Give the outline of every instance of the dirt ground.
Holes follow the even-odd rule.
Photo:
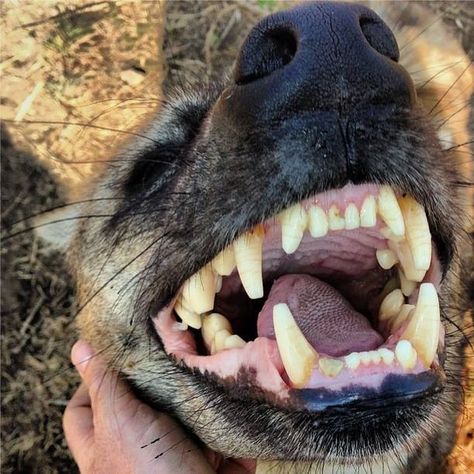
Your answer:
[[[2,362],[1,388],[2,472],[62,473],[75,471],[60,428],[62,412],[79,380],[69,364],[70,347],[77,337],[73,317],[75,312],[72,285],[61,256],[51,253],[29,232],[21,232],[28,228],[27,217],[74,198],[80,188],[94,173],[96,162],[108,158],[111,150],[131,131],[135,131],[160,99],[162,80],[166,88],[217,76],[232,63],[238,47],[251,25],[268,12],[283,5],[275,0],[235,1],[168,1],[165,15],[161,2],[145,0],[101,1],[75,1],[5,0],[0,5],[0,25],[2,29],[0,113],[2,120],[2,228],[8,236],[2,243],[2,313],[1,328]],[[473,387],[467,387],[468,398],[452,463],[454,473],[474,472],[474,452]],[[473,54],[474,11],[443,1],[433,6],[453,28],[467,51]]]

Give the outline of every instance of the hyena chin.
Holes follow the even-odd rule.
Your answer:
[[[442,146],[434,115],[429,113],[409,73],[400,65],[400,51],[392,31],[371,9],[354,3],[310,3],[267,16],[252,29],[239,52],[232,74],[220,84],[178,92],[166,101],[139,138],[126,145],[118,160],[98,177],[84,204],[66,207],[69,216],[109,216],[102,219],[77,219],[67,242],[70,263],[78,285],[81,334],[121,373],[148,403],[175,416],[202,445],[219,454],[215,459],[239,458],[250,472],[356,472],[360,469],[409,473],[442,471],[454,438],[456,419],[462,406],[463,296],[459,255],[465,255],[462,239],[465,217],[454,150]]]

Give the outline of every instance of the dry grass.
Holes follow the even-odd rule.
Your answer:
[[[6,0],[0,6],[3,46],[0,58],[2,78],[0,113],[3,119],[58,122],[54,124],[6,124],[9,138],[2,129],[2,148],[6,159],[2,159],[2,225],[8,229],[15,222],[69,198],[94,174],[94,162],[108,159],[111,149],[127,135],[116,130],[135,130],[159,100],[162,79],[167,75],[167,84],[178,85],[217,76],[232,63],[237,49],[252,24],[277,3],[271,0],[211,2],[172,1],[168,4],[164,56],[159,56],[162,13],[159,3],[144,0],[43,2],[39,0]],[[77,384],[77,378],[68,361],[70,347],[76,338],[73,319],[74,307],[71,283],[60,255],[50,255],[31,233],[25,233],[2,243],[2,460],[3,472],[70,472],[74,469],[62,435],[61,415],[67,401]],[[473,420],[472,416],[474,393],[471,386],[453,464],[456,473],[474,472]],[[72,191],[69,196],[59,195],[57,183],[65,184]],[[71,122],[116,129],[112,131],[71,124]],[[466,44],[474,29],[460,32]],[[456,11],[448,13],[450,20],[456,20]],[[166,57],[165,71],[160,57]]]

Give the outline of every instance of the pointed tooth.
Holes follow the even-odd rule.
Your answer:
[[[377,262],[379,263],[380,267],[384,269],[385,270],[392,268],[397,262],[398,264],[398,260],[395,254],[392,250],[388,249],[378,249],[380,250],[376,250],[376,254]]]
[[[390,319],[398,314],[404,302],[404,295],[400,289],[395,289],[384,298],[380,306],[379,311],[379,320],[384,321]]]
[[[376,200],[374,196],[368,195],[364,200],[360,212],[360,223],[361,227],[375,227],[377,218],[376,213],[377,208],[376,204]]]
[[[387,365],[391,365],[393,363],[395,356],[394,352],[386,348],[380,348],[378,351],[382,361]]]
[[[413,281],[408,279],[405,275],[403,271],[399,267],[398,271],[401,289],[402,293],[407,297],[411,295],[415,290],[417,285],[417,283]]]
[[[406,340],[400,340],[397,344],[395,348],[395,355],[398,361],[403,368],[403,369],[408,370],[415,368],[417,358],[417,354],[415,350],[410,342]]]
[[[360,227],[360,220],[359,211],[355,204],[353,203],[349,203],[345,210],[344,218],[345,224],[345,229],[352,230]]]
[[[230,335],[224,342],[224,348],[227,349],[243,348],[246,344],[245,340],[243,340],[240,336],[236,335]]]
[[[184,283],[182,293],[185,302],[189,309],[199,314],[207,312],[213,309],[216,289],[216,279],[215,274],[209,265],[207,265],[198,272],[193,275]]]
[[[211,354],[214,354],[221,351],[225,349],[225,342],[232,334],[226,329],[221,329],[216,333],[211,345]]]
[[[440,311],[438,297],[436,289],[432,283],[424,283],[420,285],[417,303],[407,327],[402,337],[410,341],[416,350],[425,367],[430,367],[435,357],[438,345],[440,325]]]
[[[346,356],[345,357],[344,359],[347,367],[352,370],[356,370],[359,366],[361,362],[360,358],[360,354],[356,352],[353,352]]]
[[[400,309],[398,315],[394,316],[390,322],[391,331],[392,333],[397,331],[410,316],[412,312],[415,308],[415,306],[410,304],[404,304]]]
[[[396,197],[392,189],[388,186],[382,186],[379,191],[378,200],[378,212],[391,231],[397,236],[403,236],[405,233],[405,227],[403,217]]]
[[[190,309],[183,304],[183,300],[179,297],[174,307],[175,312],[177,313],[184,323],[191,327],[195,329],[200,329],[202,324],[200,315]]]
[[[235,267],[235,263],[234,250],[232,245],[231,245],[218,254],[213,260],[211,264],[214,269],[218,275],[227,276],[231,274]]]
[[[336,205],[335,204],[330,207],[330,208],[328,212],[328,217],[329,229],[334,231],[335,230],[339,230],[344,229],[345,225],[345,223],[344,219],[341,215],[340,211]]]
[[[234,241],[234,252],[237,268],[242,284],[248,295],[252,299],[262,298],[264,293],[263,287],[262,268],[262,254],[264,235],[264,231],[263,226],[258,226],[254,229],[246,233]]]
[[[328,232],[329,226],[328,220],[325,212],[321,207],[312,205],[309,210],[308,215],[309,223],[308,225],[310,234],[314,238],[325,236]]]
[[[296,204],[285,210],[280,214],[279,218],[281,223],[282,237],[282,248],[288,255],[296,251],[303,237],[308,221],[308,217],[306,211],[300,204]]]
[[[344,364],[341,360],[329,358],[319,358],[319,368],[321,372],[325,375],[329,377],[335,377],[340,373],[343,368]]]
[[[400,288],[400,284],[398,278],[396,277],[392,277],[385,285],[381,293],[381,298],[382,300],[390,293],[394,290]]]
[[[306,339],[294,319],[289,308],[286,304],[282,303],[273,306],[273,319],[275,335],[278,347],[283,364],[290,380],[295,387],[300,388],[305,386],[311,375],[314,366],[319,356]]]
[[[388,243],[389,248],[395,253],[399,261],[399,265],[408,279],[412,281],[419,282],[423,281],[426,271],[416,269],[415,266],[410,248],[406,240],[403,240],[399,242],[395,242],[389,240]]]
[[[212,314],[202,316],[202,327],[201,331],[204,342],[209,350],[217,332],[225,328],[230,333],[232,333],[232,328],[230,323],[226,317],[218,313],[210,313]]]
[[[413,257],[414,265],[417,270],[428,270],[431,263],[431,253],[432,249],[431,238],[427,217],[423,206],[409,196],[399,198],[400,208],[404,219],[406,235],[406,239],[409,245]]]

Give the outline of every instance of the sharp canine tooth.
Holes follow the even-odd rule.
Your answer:
[[[312,237],[315,238],[321,237],[326,235],[328,231],[329,226],[328,221],[326,214],[322,208],[318,206],[311,206],[308,213],[309,223],[309,231]]]
[[[387,270],[391,268],[397,263],[398,263],[398,260],[395,254],[392,250],[388,249],[378,249],[380,250],[376,250],[376,257],[379,264],[381,268]]]
[[[183,322],[191,327],[196,329],[200,329],[202,324],[200,315],[195,312],[191,310],[183,304],[182,298],[178,298],[176,303],[174,309],[178,315],[179,315]]]
[[[360,359],[360,354],[356,352],[354,352],[344,357],[346,365],[349,369],[354,370],[358,368],[360,364],[361,360]]]
[[[213,309],[216,289],[216,278],[214,273],[210,266],[205,266],[198,272],[193,275],[184,283],[182,293],[183,297],[186,302],[186,306],[191,310],[199,314],[204,313]]]
[[[224,342],[224,348],[227,349],[241,348],[245,346],[247,344],[246,343],[240,336],[236,335],[230,335]]]
[[[388,186],[382,186],[379,191],[378,200],[378,210],[380,215],[391,231],[397,236],[403,236],[405,233],[405,227],[403,217],[396,197],[392,189]]]
[[[398,271],[401,289],[402,293],[406,296],[408,297],[409,296],[413,293],[416,288],[417,284],[413,281],[408,279],[405,275],[403,271],[399,267]]]
[[[379,311],[379,320],[382,321],[392,318],[398,314],[404,302],[404,295],[400,289],[395,289],[384,298],[380,306]]]
[[[391,250],[396,254],[399,260],[400,264],[399,264],[407,278],[412,281],[419,282],[423,281],[426,271],[416,269],[411,251],[407,241],[404,240],[399,242],[388,241],[388,245]]]
[[[211,264],[214,269],[217,273],[219,275],[223,276],[227,276],[231,274],[235,267],[235,260],[233,246],[231,245],[218,254],[213,260]]]
[[[390,365],[393,363],[395,356],[394,352],[386,348],[382,348],[378,350],[378,352],[382,360],[386,365]]]
[[[376,201],[374,196],[370,195],[364,199],[360,212],[360,221],[361,227],[372,227],[376,225]]]
[[[409,317],[411,312],[414,310],[415,306],[410,304],[403,304],[398,314],[399,315],[394,316],[390,323],[391,325],[391,331],[394,332],[398,330],[408,318]]]
[[[395,355],[397,359],[400,364],[405,370],[409,370],[415,368],[417,358],[417,354],[415,350],[412,346],[410,342],[406,340],[400,340],[397,344],[395,348]]]
[[[293,253],[298,247],[303,237],[308,221],[308,217],[306,212],[300,204],[297,204],[285,210],[280,214],[280,218],[282,234],[282,247],[287,254]]]
[[[215,337],[216,333],[225,328],[230,333],[232,333],[232,328],[230,323],[226,317],[218,313],[214,313],[202,316],[202,328],[201,330],[203,339],[209,350]]]
[[[335,377],[340,373],[343,368],[343,363],[341,360],[328,358],[319,358],[319,368],[326,376],[331,377]]]
[[[264,294],[262,272],[262,252],[264,236],[264,231],[263,226],[258,226],[253,230],[248,232],[236,239],[234,243],[234,253],[238,271],[242,284],[248,295],[252,299],[262,298]]]
[[[295,387],[299,388],[304,387],[311,375],[314,366],[318,358],[318,354],[312,347],[306,339],[295,321],[290,310],[286,304],[283,303],[273,306],[273,319],[275,335],[278,347],[283,364],[290,380]]]
[[[213,354],[219,352],[224,349],[225,349],[225,342],[228,337],[232,336],[232,334],[226,329],[220,329],[215,335],[213,342],[212,341],[211,354]]]
[[[428,270],[431,263],[431,250],[432,252],[431,237],[428,221],[423,207],[419,203],[409,196],[399,198],[399,203],[405,224],[406,234],[406,238],[412,253],[415,268],[419,270]]]
[[[360,222],[359,211],[355,204],[351,203],[346,207],[344,216],[345,224],[345,228],[349,230],[355,229],[360,227]]]
[[[425,367],[430,367],[435,357],[439,339],[440,321],[440,311],[437,291],[432,283],[424,283],[420,285],[417,303],[412,316],[404,333],[403,338],[409,340],[416,350]]]
[[[345,225],[345,223],[344,218],[340,215],[340,211],[336,205],[335,204],[330,207],[330,208],[328,212],[328,217],[329,229],[332,230],[339,230],[344,229]]]

